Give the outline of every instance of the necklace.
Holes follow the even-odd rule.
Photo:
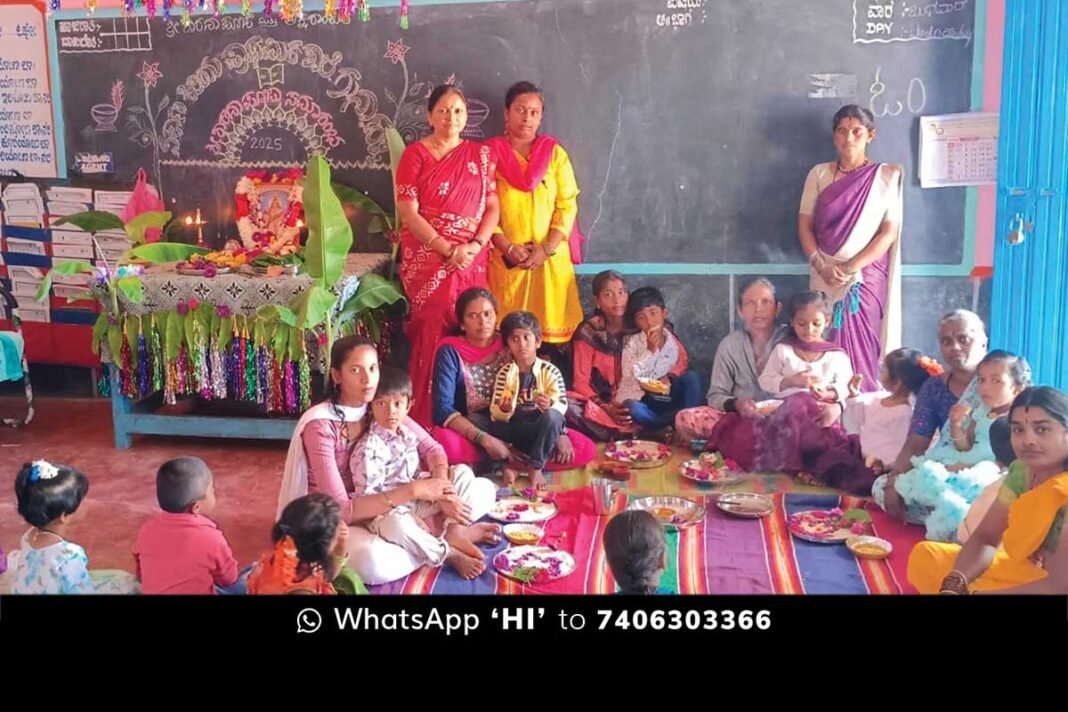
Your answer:
[[[56,533],[49,530],[43,528],[35,527],[33,538],[35,543],[41,534],[49,534],[55,537],[61,541],[65,541],[64,537]]]
[[[865,158],[863,162],[856,166],[848,170],[846,170],[841,167],[840,160],[836,163],[836,177],[839,173],[843,175],[848,175],[865,166],[870,163],[870,159]]]

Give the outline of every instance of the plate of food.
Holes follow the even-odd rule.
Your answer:
[[[633,510],[645,510],[651,514],[664,526],[669,529],[685,529],[698,523],[705,517],[705,508],[695,501],[679,497],[669,496],[653,496],[635,500],[627,508]]]
[[[893,549],[891,542],[880,537],[863,535],[859,536],[855,535],[849,537],[846,541],[846,546],[853,554],[859,558],[872,559],[885,559],[892,553]]]
[[[667,463],[673,452],[670,446],[657,442],[631,439],[609,443],[605,448],[605,457],[615,461],[625,463],[634,468],[645,469],[658,467]]]
[[[639,384],[642,390],[653,395],[662,396],[669,396],[671,391],[671,385],[658,379],[654,379],[638,378]]]
[[[842,544],[851,536],[863,534],[866,530],[865,525],[849,513],[844,512],[838,508],[828,510],[807,510],[790,515],[787,519],[787,528],[795,537],[811,542],[829,544]]]
[[[783,400],[773,399],[755,402],[756,412],[761,415],[769,415],[773,413],[783,404]]]
[[[564,577],[574,572],[577,566],[574,557],[568,552],[545,546],[524,545],[508,547],[493,558],[494,568],[502,575],[525,584],[550,582]]]
[[[685,461],[680,467],[680,473],[683,477],[699,483],[721,485],[730,484],[744,479],[745,474],[737,463],[732,460],[723,458],[721,454],[717,452],[702,453],[697,459]]]
[[[532,499],[519,496],[510,496],[498,500],[489,511],[489,516],[498,521],[510,523],[530,523],[547,521],[558,514],[558,508],[554,501],[539,497]]]
[[[774,510],[774,501],[771,496],[755,493],[731,493],[720,495],[716,502],[717,507],[722,511],[728,514],[744,518],[762,518],[770,515]]]
[[[514,546],[537,545],[542,539],[545,533],[543,529],[533,524],[515,523],[504,525],[503,530],[504,537]]]

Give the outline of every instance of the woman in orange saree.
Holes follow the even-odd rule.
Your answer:
[[[976,530],[963,546],[924,541],[914,548],[908,560],[907,579],[921,593],[965,594],[972,593],[1022,594],[1068,594],[1068,532],[1063,525],[1068,510],[1068,395],[1049,387],[1028,388],[1015,399],[1009,414],[1013,450],[1019,458],[1011,466],[998,494]]]
[[[497,224],[499,212],[490,149],[460,138],[467,121],[466,99],[459,89],[448,84],[434,89],[429,100],[429,120],[433,134],[407,147],[398,165],[396,180],[396,201],[403,226],[400,234],[401,260],[400,277],[411,307],[405,330],[411,349],[409,367],[414,389],[411,417],[428,428],[431,424],[431,378],[434,354],[439,341],[456,327],[454,307],[458,295],[471,287],[486,287],[488,252],[486,247]]]

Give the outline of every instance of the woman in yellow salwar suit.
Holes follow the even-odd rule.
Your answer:
[[[578,247],[570,238],[576,229],[578,187],[568,154],[553,137],[536,135],[542,119],[543,97],[539,88],[529,82],[520,82],[508,89],[505,105],[505,135],[487,141],[494,152],[497,185],[501,214],[488,269],[488,287],[500,302],[499,319],[514,311],[530,311],[536,315],[542,327],[543,342],[563,346],[569,342],[583,315],[574,272],[572,249]]]
[[[1068,594],[1068,529],[1063,527],[1068,505],[1068,396],[1052,387],[1026,389],[1014,401],[1009,415],[1013,448],[1018,459],[1011,466],[998,494],[976,530],[962,546],[930,542],[918,543],[909,557],[907,578],[922,593],[964,594],[971,593],[1025,594]]]

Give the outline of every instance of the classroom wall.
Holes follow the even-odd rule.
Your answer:
[[[968,189],[968,205],[965,218],[965,252],[961,265],[906,265],[903,293],[905,315],[904,344],[936,353],[936,312],[963,307],[976,309],[985,319],[990,311],[990,279],[977,280],[971,276],[974,267],[989,267],[992,262],[994,233],[995,191],[993,185]],[[624,271],[632,286],[647,284],[661,287],[678,322],[680,333],[689,346],[694,366],[706,376],[710,368],[715,345],[734,325],[734,292],[750,274],[664,274],[673,256],[668,255],[665,263],[585,264],[578,269],[583,302],[589,306],[589,284],[593,274],[608,266]],[[972,111],[998,111],[1000,102],[1001,53],[1004,24],[1005,0],[976,0],[976,31],[972,86]],[[772,277],[783,295],[805,288],[807,282],[801,266],[776,266],[781,273]],[[449,4],[449,0],[411,0],[411,13],[418,13],[420,5]],[[122,0],[99,0],[99,8],[122,7]],[[372,0],[372,21],[374,7],[396,6],[396,0]],[[902,158],[914,176],[916,156]],[[63,10],[80,8],[83,3],[64,0]],[[702,294],[705,298],[695,303],[692,294]],[[944,309],[930,310],[930,304],[940,304]],[[828,152],[834,152],[828,139]]]

